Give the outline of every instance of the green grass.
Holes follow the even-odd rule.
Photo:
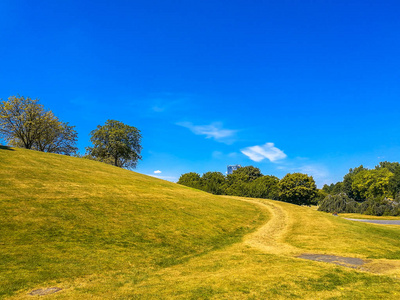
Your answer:
[[[276,202],[281,206],[290,214],[291,225],[286,236],[286,241],[290,244],[299,248],[306,252],[326,253],[365,258],[382,259],[400,259],[400,226],[385,226],[352,221],[343,219],[324,212],[319,212],[307,207],[297,207],[286,203]]]
[[[97,162],[76,158],[19,149],[10,150],[0,149],[0,295],[11,295],[19,290],[32,288],[46,282],[65,280],[105,272],[128,269],[154,270],[183,262],[194,256],[203,254],[236,242],[246,233],[252,230],[265,219],[265,215],[252,205],[239,201],[225,199],[150,177]]]
[[[313,209],[270,200],[252,200],[236,197],[220,197],[93,161],[19,149],[0,148],[0,298],[15,299],[31,299],[28,293],[34,289],[58,286],[63,290],[46,297],[55,299],[400,299],[400,227],[351,222]],[[364,272],[327,263],[299,259],[294,256],[301,253],[322,253],[364,258],[371,260]],[[262,233],[272,234],[272,239]]]

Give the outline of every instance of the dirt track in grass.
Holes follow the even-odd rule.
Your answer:
[[[261,201],[246,199],[245,201],[253,203],[259,206],[260,208],[268,211],[270,215],[269,221],[253,233],[246,236],[244,240],[244,244],[258,249],[271,254],[286,256],[334,264],[342,266],[378,274],[397,272],[400,268],[400,261],[379,259],[371,260],[366,260],[358,258],[316,253],[304,253],[304,250],[291,245],[284,241],[293,221],[287,211],[276,201],[269,200],[265,201]]]
[[[299,249],[290,245],[290,244],[284,242],[285,235],[290,224],[290,218],[287,212],[280,206],[271,201],[265,202],[261,202],[253,200],[245,200],[260,206],[261,208],[269,211],[271,217],[269,221],[258,229],[257,231],[247,236],[244,241],[245,244],[250,246],[272,254],[285,255],[289,255],[289,256],[301,253]]]

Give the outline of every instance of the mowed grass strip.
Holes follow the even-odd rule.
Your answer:
[[[51,299],[161,299],[336,299],[398,299],[400,295],[400,281],[393,277],[370,274],[330,264],[310,261],[266,253],[239,243],[194,258],[181,264],[141,274],[133,269],[120,272],[98,274],[85,278],[80,278],[72,282],[63,282],[60,286],[64,288],[61,292],[51,295]],[[31,299],[25,294],[19,294],[11,299]]]
[[[300,252],[308,253],[333,254],[345,256],[375,259],[385,259],[400,260],[400,226],[389,225],[381,225],[351,221],[340,217],[336,217],[324,212],[320,212],[308,207],[301,207],[277,201],[259,199],[260,202],[271,202],[275,205],[277,205],[287,212],[289,221],[284,237],[284,241],[293,246],[298,248]]]
[[[237,200],[219,197],[130,171],[89,160],[21,149],[2,149],[0,156],[0,296],[10,296],[19,290],[27,290],[52,283],[110,272],[135,272],[137,279],[144,274],[186,261],[190,258],[224,247],[238,241],[247,233],[253,230],[266,220],[266,214],[253,205]]]

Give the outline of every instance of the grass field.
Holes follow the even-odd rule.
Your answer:
[[[20,149],[7,149],[3,147],[0,152],[0,297],[7,299],[31,299],[28,293],[38,288],[58,287],[63,290],[45,297],[51,299],[295,299],[400,299],[400,226],[386,226],[354,222],[309,208],[268,200],[215,196],[171,183],[93,161]],[[332,264],[301,259],[295,257],[304,253],[331,254],[366,259],[367,263],[360,269],[352,269]]]

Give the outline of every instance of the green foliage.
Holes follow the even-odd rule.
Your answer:
[[[202,175],[201,180],[201,184],[202,188],[201,189],[207,192],[218,195],[222,195],[225,194],[225,190],[226,186],[225,185],[226,179],[224,175],[222,173],[218,172],[207,172]]]
[[[400,166],[399,166],[395,168],[394,174],[389,180],[389,190],[391,194],[394,199],[400,201]]]
[[[326,196],[324,200],[320,204],[318,210],[333,213],[335,212],[340,213],[356,213],[379,216],[385,215],[388,216],[395,216],[400,215],[400,207],[398,202],[380,198],[372,198],[360,203],[348,197],[345,193],[343,193],[336,195],[330,195]]]
[[[346,193],[349,197],[354,199],[357,200],[361,200],[359,197],[359,195],[353,191],[352,185],[354,178],[355,175],[360,172],[367,169],[364,168],[362,164],[361,166],[358,167],[353,169],[352,168],[348,171],[350,172],[344,176],[344,180],[343,180],[341,192],[342,192]]]
[[[142,149],[140,132],[136,127],[130,126],[115,120],[109,120],[102,126],[98,125],[96,130],[92,130],[90,139],[94,147],[87,147],[87,154],[100,161],[114,165],[119,167],[134,168],[136,167],[137,163],[141,158],[140,153]]]
[[[247,182],[238,180],[239,181],[236,181],[232,184],[227,186],[226,193],[228,195],[236,196],[245,197],[248,195],[248,184]]]
[[[246,166],[233,171],[232,174],[227,175],[227,177],[228,185],[232,185],[240,181],[241,182],[251,182],[257,179],[258,178],[263,176],[263,175],[259,169],[255,167],[251,166]]]
[[[368,198],[375,198],[381,196],[387,197],[390,194],[389,189],[389,183],[390,179],[394,174],[386,168],[379,168],[372,170],[363,170],[354,175],[352,185],[351,185],[353,192],[357,199],[361,199],[364,200]]]
[[[363,202],[359,205],[359,209],[358,212],[363,214],[379,216],[395,216],[400,215],[400,211],[399,204],[400,203],[385,199],[374,198],[376,199],[369,199]]]
[[[198,189],[201,189],[202,187],[201,178],[199,174],[194,172],[190,172],[181,175],[177,183],[182,185]]]
[[[76,149],[77,134],[73,127],[61,121],[50,111],[46,111],[42,105],[38,103],[38,99],[34,100],[28,97],[18,96],[12,96],[6,101],[0,102],[0,134],[10,145],[30,149],[47,152],[70,155],[76,153]]]
[[[338,182],[335,184],[333,183],[328,186],[327,184],[324,185],[322,189],[322,191],[323,191],[328,194],[332,194],[332,195],[341,193],[343,188],[343,184],[342,182]]]
[[[321,189],[318,189],[317,192],[317,194],[315,198],[313,199],[312,204],[317,205],[323,201],[328,194],[325,190]]]
[[[279,197],[282,201],[291,203],[299,205],[311,205],[313,201],[317,194],[317,190],[315,182],[312,176],[300,173],[294,173],[292,174],[288,174],[283,178],[280,181],[278,185],[279,189]]]
[[[210,172],[204,173],[200,178],[200,175],[193,172],[182,174],[179,179],[178,183],[186,186],[199,189],[213,194],[222,195],[232,195],[236,196],[257,198],[278,199],[278,187],[279,179],[274,176],[263,176],[258,168],[247,166],[234,171],[233,174],[226,176],[219,172]]]
[[[385,162],[380,162],[379,165],[376,166],[375,169],[379,169],[384,168],[388,169],[390,172],[395,173],[396,169],[400,167],[400,166],[399,162],[393,162],[383,161]]]
[[[279,194],[278,187],[279,179],[276,177],[271,175],[267,175],[258,178],[248,184],[247,192],[246,196],[255,198],[274,199],[278,199]]]
[[[345,193],[339,193],[341,194],[333,195],[328,195],[322,200],[318,209],[320,211],[328,212],[333,213],[355,213],[359,211],[358,208],[358,203],[352,199],[348,197]]]

